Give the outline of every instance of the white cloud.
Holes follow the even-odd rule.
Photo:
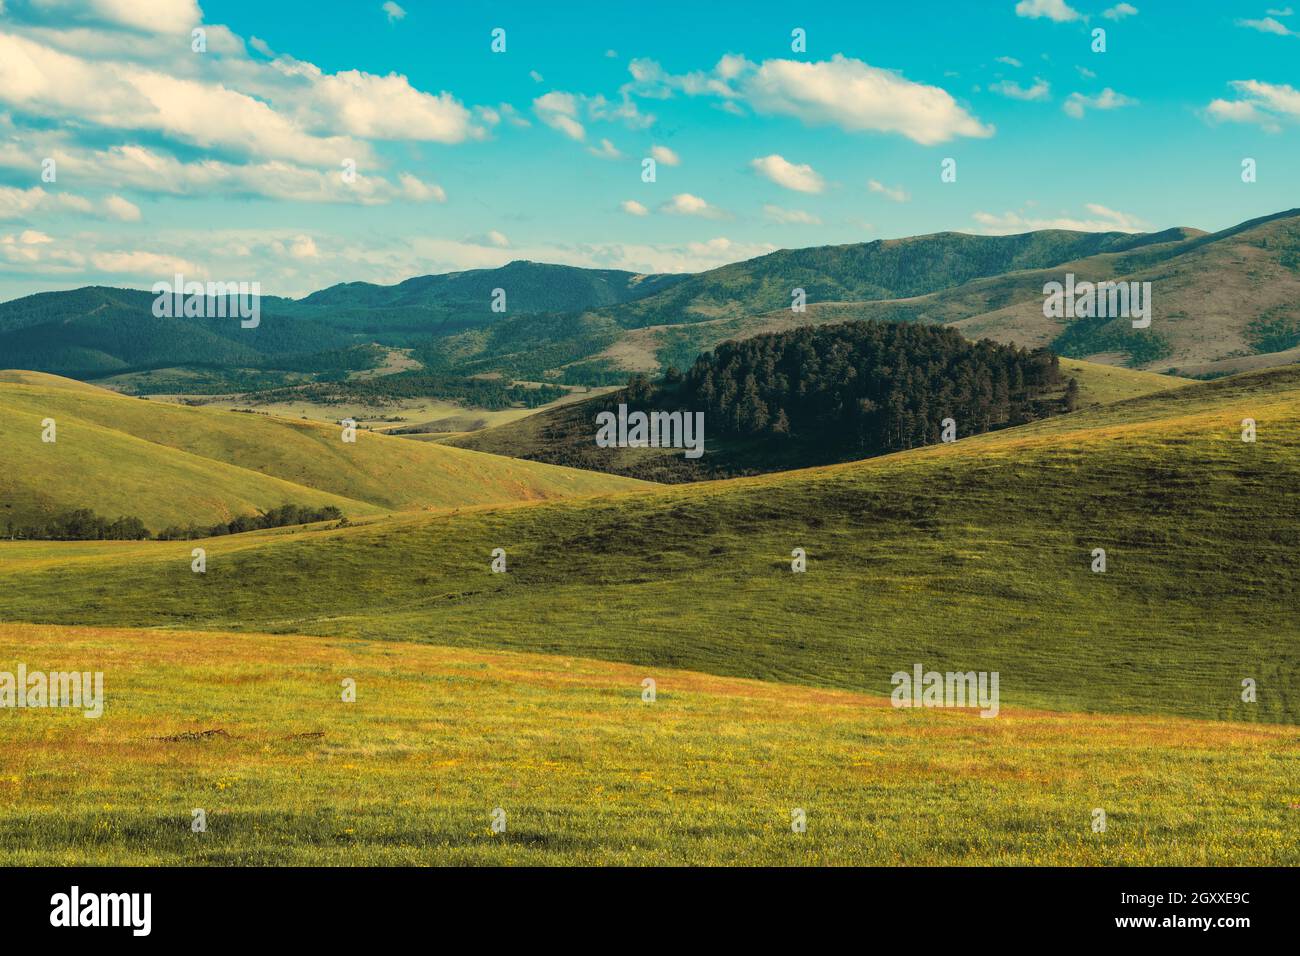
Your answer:
[[[1033,85],[1029,87],[1023,87],[1015,81],[1005,80],[989,85],[990,90],[1013,99],[1025,101],[1040,101],[1048,99],[1050,95],[1050,84],[1045,80],[1036,76]]]
[[[600,158],[609,159],[620,159],[624,155],[607,139],[601,139],[599,147],[588,147],[588,151],[592,154]]]
[[[20,110],[47,118],[79,119],[117,129],[156,131],[193,145],[334,166],[342,156],[370,158],[369,146],[342,136],[314,136],[264,102],[219,83],[208,83],[122,63],[86,60],[16,35],[0,33],[0,100]]]
[[[777,153],[751,160],[750,166],[758,173],[773,182],[791,190],[808,193],[820,193],[825,189],[825,183],[821,176],[808,164],[792,164]]]
[[[50,18],[59,23],[80,22],[110,25],[153,34],[175,34],[186,33],[201,22],[202,14],[196,0],[39,0],[33,6],[33,13]]]
[[[109,216],[124,222],[132,222],[141,220],[140,209],[134,204],[118,195],[111,195],[106,197],[103,204],[106,212]]]
[[[740,112],[735,100],[744,100],[757,114],[794,116],[809,125],[834,125],[851,132],[868,131],[898,133],[925,146],[947,141],[958,136],[989,137],[995,130],[977,121],[942,88],[910,81],[897,72],[873,67],[862,61],[837,54],[830,60],[813,62],[775,59],[756,64],[738,55],[723,56],[713,70],[677,75],[668,74],[656,61],[639,59],[628,64],[634,81],[624,88],[639,97],[666,98],[680,92],[693,96],[703,95],[720,97],[731,112]]]
[[[958,136],[989,137],[994,132],[960,107],[950,94],[940,88],[913,82],[894,72],[872,67],[862,61],[835,55],[832,60],[813,63],[788,60],[767,60],[742,84],[750,105],[759,112],[796,116],[807,124],[831,123],[849,131],[895,132],[923,145],[935,145]]]
[[[543,123],[562,132],[571,138],[580,141],[585,138],[585,127],[577,120],[578,100],[574,94],[560,91],[552,91],[534,99],[533,103],[534,111]]]
[[[909,194],[900,187],[892,188],[886,186],[873,179],[868,182],[868,188],[870,192],[881,195],[893,202],[904,203],[910,200]]]
[[[151,280],[161,276],[170,276],[180,273],[193,277],[204,273],[194,262],[172,255],[139,250],[135,251],[96,252],[90,256],[90,262],[98,270],[105,273],[144,278]]]
[[[321,256],[313,237],[301,235],[294,238],[289,247],[288,253],[290,257],[300,260],[307,259],[316,259]]]
[[[1107,87],[1097,96],[1089,97],[1077,92],[1070,94],[1063,106],[1064,111],[1070,116],[1076,119],[1083,118],[1087,109],[1108,110],[1130,106],[1137,105],[1138,101]]]
[[[387,0],[382,5],[381,10],[385,13],[390,24],[401,20],[405,18],[406,12],[402,7],[392,0]]]
[[[763,207],[766,217],[772,221],[784,224],[820,225],[822,220],[816,216],[805,211],[787,209],[774,205],[768,204]]]
[[[1096,78],[1096,73],[1086,67],[1080,66],[1075,66],[1077,72],[1084,78],[1091,79]]]
[[[1137,8],[1126,2],[1122,2],[1106,10],[1101,14],[1104,18],[1117,21],[1129,16],[1135,16],[1140,12]]]
[[[1111,209],[1097,203],[1088,203],[1084,208],[1092,218],[1077,218],[1064,215],[1055,218],[1027,217],[1021,213],[1009,212],[998,215],[985,212],[976,212],[973,217],[981,227],[981,232],[993,235],[1008,235],[1046,229],[1057,229],[1090,232],[1113,232],[1135,233],[1151,229],[1148,224],[1136,216]]]
[[[361,137],[394,140],[423,140],[446,143],[458,143],[479,134],[471,124],[471,112],[446,91],[435,95],[415,89],[404,75],[393,73],[383,76],[352,70],[329,74],[312,64],[281,56],[270,65],[295,84],[300,112],[314,124]]]
[[[37,214],[72,213],[125,222],[139,221],[141,217],[139,207],[120,196],[110,195],[97,203],[83,196],[60,191],[50,192],[41,187],[21,188],[0,186],[0,220],[19,219]]]
[[[647,216],[649,211],[646,206],[634,200],[625,200],[620,204],[620,208],[625,212],[631,215],[642,217]]]
[[[658,164],[674,167],[680,165],[680,159],[677,153],[668,147],[656,145],[651,148],[651,155]]]
[[[996,58],[997,62],[1017,68],[1021,68],[1023,64],[1018,59],[1008,56],[1000,56]]]
[[[1235,21],[1238,26],[1265,33],[1283,36],[1300,36],[1300,33],[1293,31],[1273,17],[1266,17],[1258,20],[1250,19],[1239,19]]]
[[[1242,98],[1234,100],[1217,99],[1208,104],[1205,112],[1209,118],[1217,121],[1253,123],[1259,125],[1267,132],[1278,132],[1281,128],[1281,121],[1300,120],[1300,91],[1286,84],[1271,84],[1256,80],[1236,80],[1229,84]]]
[[[726,214],[699,197],[688,193],[682,193],[676,195],[669,201],[660,206],[660,211],[670,214],[708,218],[724,218]]]
[[[1032,19],[1046,18],[1056,22],[1069,22],[1082,19],[1082,15],[1062,0],[1019,0],[1014,10],[1018,16]]]
[[[32,153],[54,157],[61,174],[70,174],[77,181],[118,189],[127,188],[154,194],[189,195],[233,195],[306,202],[375,205],[400,200],[418,202],[446,200],[445,192],[437,184],[427,184],[409,173],[400,173],[396,183],[359,169],[354,183],[344,182],[341,168],[323,171],[275,160],[262,163],[235,164],[214,160],[183,162],[172,156],[139,146],[117,146],[95,151],[61,147],[48,143],[37,144],[0,138],[0,168],[29,169]]]

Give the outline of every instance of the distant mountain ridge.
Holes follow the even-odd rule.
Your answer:
[[[261,326],[251,331],[224,319],[154,319],[148,292],[97,287],[39,294],[0,304],[0,365],[92,379],[138,370],[196,366],[221,370],[289,370],[335,382],[349,369],[373,367],[376,350],[357,350],[367,343],[411,349],[420,364],[443,375],[493,375],[520,380],[594,385],[625,381],[628,373],[683,365],[723,340],[804,325],[858,318],[952,324],[969,337],[1053,348],[1068,356],[1203,377],[1300,360],[1300,210],[1288,210],[1210,234],[1182,227],[1142,234],[1041,231],[1009,236],[979,236],[948,232],[908,238],[780,251],[695,274],[644,274],[515,260],[502,267],[416,277],[390,286],[358,282],[335,285],[298,300],[263,297]],[[1156,291],[1156,322],[1145,335],[1133,336],[1121,322],[1091,321],[1069,326],[1042,316],[1042,285],[1066,271],[1085,279],[1152,281]],[[803,289],[809,306],[802,314],[790,310],[794,289]],[[491,309],[496,289],[504,290],[505,313]],[[230,390],[239,391],[248,378],[231,373]],[[283,374],[271,384],[290,385],[302,379]]]

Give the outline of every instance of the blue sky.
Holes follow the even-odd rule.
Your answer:
[[[394,282],[413,275],[495,265],[521,258],[642,271],[696,271],[779,248],[866,241],[946,230],[1001,234],[1050,227],[1139,231],[1185,225],[1214,230],[1296,205],[1300,149],[1300,14],[1280,3],[1018,0],[897,4],[829,3],[400,3],[207,0],[2,0],[0,18],[0,299],[97,283],[144,288],[181,270],[187,278],[260,281],[264,293],[299,295],[343,280]],[[642,159],[657,155],[656,182],[642,182]],[[940,182],[943,159],[956,159],[957,181]],[[1241,162],[1256,160],[1258,181],[1242,183]],[[493,28],[505,29],[505,53],[491,51]],[[192,51],[193,29],[205,30],[206,51]],[[792,50],[793,29],[806,31],[806,50]],[[1097,28],[1106,30],[1106,52],[1092,51]],[[47,159],[55,159],[53,183],[41,178]],[[357,178],[345,182],[345,161],[356,161]]]

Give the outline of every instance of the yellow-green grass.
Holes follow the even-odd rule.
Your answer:
[[[552,653],[888,694],[891,674],[919,663],[934,670],[999,671],[1004,704],[1058,710],[1158,714],[1263,722],[1300,723],[1300,630],[1295,611],[1300,549],[1300,368],[1189,386],[984,436],[847,465],[588,499],[387,518],[364,527],[209,543],[206,574],[190,572],[190,542],[156,543],[58,562],[59,543],[40,554],[0,547],[0,617],[13,621],[302,633]],[[494,548],[507,551],[508,572],[489,571]],[[807,551],[808,572],[791,573],[791,551]],[[1241,420],[1257,420],[1258,441],[1241,441]],[[1096,547],[1107,550],[1107,573],[1090,572]],[[1256,682],[1257,700],[1242,700],[1246,679]]]
[[[0,373],[0,383],[13,384],[20,384],[41,387],[59,388],[91,393],[111,394],[108,390],[93,384],[48,373],[18,369],[2,369]]]
[[[631,479],[417,443],[358,430],[355,443],[343,442],[341,427],[204,408],[190,408],[124,397],[105,390],[69,388],[46,384],[0,384],[0,436],[8,455],[0,483],[4,506],[0,518],[20,525],[59,510],[88,506],[110,518],[122,514],[137,515],[155,530],[168,524],[209,523],[285,503],[338,506],[351,516],[396,509],[441,508],[511,501],[544,499],[650,486]],[[56,421],[57,442],[42,442],[43,419]]]
[[[97,721],[68,710],[0,711],[0,863],[9,865],[200,864],[766,864],[1295,865],[1300,862],[1299,743],[1292,728],[1148,717],[1093,716],[1007,709],[991,720],[968,711],[896,709],[880,698],[572,658],[324,638],[0,625],[0,668],[103,671],[106,708]],[[192,810],[205,810],[207,832],[192,832]],[[340,699],[343,679],[356,681],[356,702]],[[807,832],[792,831],[793,810],[806,812]],[[641,700],[646,677],[657,681],[654,703]],[[225,732],[205,739],[159,740],[209,730]],[[505,810],[505,833],[491,832],[495,809]],[[1105,833],[1092,832],[1096,809],[1106,812]]]
[[[1060,371],[1064,379],[1075,378],[1079,386],[1079,406],[1111,403],[1192,384],[1194,380],[1179,377],[1068,358],[1060,358]]]

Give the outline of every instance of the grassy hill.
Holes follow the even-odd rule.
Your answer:
[[[22,720],[4,720],[5,774],[0,780],[0,865],[117,865],[742,864],[1295,865],[1294,728],[1143,717],[1064,715],[1006,708],[995,721],[966,712],[892,709],[882,698],[573,658],[308,637],[0,625],[0,668],[103,669],[107,702],[98,721],[60,710],[26,711]],[[356,703],[339,701],[342,678],[356,680]],[[207,832],[191,833],[191,809],[205,809]],[[1095,806],[1107,811],[1106,833],[1090,831]],[[790,831],[795,807],[806,812],[807,833]],[[488,827],[497,806],[507,813],[504,834]],[[645,677],[657,680],[655,702],[640,699]]]
[[[134,399],[99,389],[76,388],[24,373],[13,374],[42,384],[0,383],[0,439],[12,453],[12,462],[0,474],[3,504],[0,520],[21,526],[32,516],[86,506],[108,517],[135,514],[155,530],[170,524],[208,524],[285,503],[337,506],[351,516],[398,509],[446,508],[602,492],[637,487],[628,480],[409,441],[360,430],[355,444],[342,442],[340,427]],[[57,442],[43,443],[41,422],[50,417],[57,423]]]
[[[618,396],[606,395],[545,410],[521,419],[444,440],[444,444],[490,453],[606,472],[659,482],[676,483],[776,472],[829,462],[824,444],[785,437],[746,438],[712,434],[706,429],[707,454],[697,460],[686,459],[678,449],[634,448],[600,448],[594,444],[595,415]],[[1079,406],[1110,403],[1190,384],[1191,380],[1068,359],[1060,361],[1063,381],[1073,377],[1079,383]],[[1064,386],[1049,395],[1047,399],[1064,403]]]
[[[1005,706],[1300,723],[1300,629],[1294,615],[1300,530],[1286,520],[1300,491],[1300,369],[1285,369],[1182,387],[1025,426],[858,463],[599,498],[396,518],[304,536],[267,534],[255,543],[213,538],[205,576],[189,572],[189,542],[133,542],[130,561],[117,560],[111,547],[54,565],[60,545],[0,544],[0,617],[7,620],[107,626],[189,627],[427,641],[445,645],[552,653],[886,694],[891,673],[919,663],[936,670],[999,670]],[[489,571],[490,553],[499,546],[508,553],[508,573]],[[807,549],[808,572],[790,573],[793,548]],[[1258,442],[1241,442],[1241,420],[1258,421]],[[1258,703],[1240,700],[1245,677],[1259,683]],[[1107,573],[1089,571],[1095,547],[1107,551]]]

